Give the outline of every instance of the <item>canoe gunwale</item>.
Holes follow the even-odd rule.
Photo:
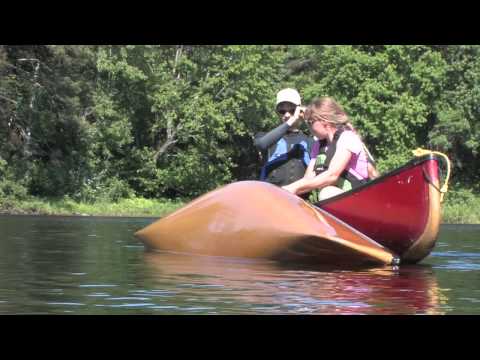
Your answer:
[[[433,154],[430,154],[414,158],[409,162],[404,165],[389,172],[365,184],[361,185],[356,188],[349,191],[344,192],[332,197],[314,203],[315,207],[320,207],[324,205],[359,192],[365,189],[376,185],[383,182],[396,175],[430,160],[435,160],[439,163],[440,157],[437,155]],[[428,180],[429,184],[431,184],[430,178]]]

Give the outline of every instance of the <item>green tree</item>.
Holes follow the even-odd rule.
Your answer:
[[[272,116],[274,88],[282,62],[280,56],[265,46],[180,46],[145,46],[105,47],[100,50],[97,63],[100,75],[96,98],[97,131],[96,154],[108,176],[117,176],[126,180],[138,193],[149,196],[178,195],[193,196],[232,181],[235,169],[252,161],[251,135],[265,124],[267,118]]]
[[[84,46],[1,46],[0,51],[2,79],[0,83],[0,91],[4,103],[8,104],[1,114],[1,131],[7,135],[7,141],[0,147],[0,152],[14,171],[14,176],[22,181],[33,195],[61,195],[72,192],[81,185],[81,179],[88,165],[86,154],[89,144],[86,134],[87,120],[93,104],[91,95],[96,71],[92,48]]]
[[[480,110],[479,106],[480,102],[480,46],[434,46],[433,48],[439,52],[448,65],[446,85],[444,91],[439,98],[438,111],[433,129],[429,134],[429,144],[434,147],[447,152],[454,165],[454,172],[456,180],[466,185],[478,188],[480,176],[477,170],[480,165]]]

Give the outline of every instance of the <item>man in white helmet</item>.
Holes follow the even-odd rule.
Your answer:
[[[269,182],[278,186],[283,186],[299,179],[303,177],[306,169],[310,161],[310,152],[313,139],[306,135],[297,128],[303,118],[303,112],[304,108],[301,105],[301,97],[297,90],[289,88],[285,88],[277,93],[276,110],[283,123],[267,133],[259,133],[255,135],[254,145],[262,152],[265,162],[261,171],[260,180]]]

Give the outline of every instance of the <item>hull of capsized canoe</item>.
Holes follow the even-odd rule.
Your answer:
[[[403,262],[418,262],[429,254],[434,246],[438,235],[440,222],[440,200],[438,166],[438,159],[433,154],[414,160],[408,164],[365,185],[353,191],[336,196],[318,203],[316,205],[332,214],[399,255]]]
[[[136,233],[148,248],[208,255],[238,257],[263,258],[295,262],[307,262],[319,264],[390,264],[398,262],[398,258],[394,253],[323,210],[315,208],[300,198],[282,189],[267,183],[255,181],[244,181],[231,184],[206,194],[166,217],[157,221]]]

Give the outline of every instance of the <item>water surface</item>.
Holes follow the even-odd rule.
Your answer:
[[[152,222],[152,218],[51,217],[17,216],[0,216],[0,314],[480,314],[480,225],[443,225],[434,252],[419,265],[368,269],[330,269],[281,264],[274,261],[189,255],[164,252],[145,252],[143,245],[132,235],[135,231]]]

